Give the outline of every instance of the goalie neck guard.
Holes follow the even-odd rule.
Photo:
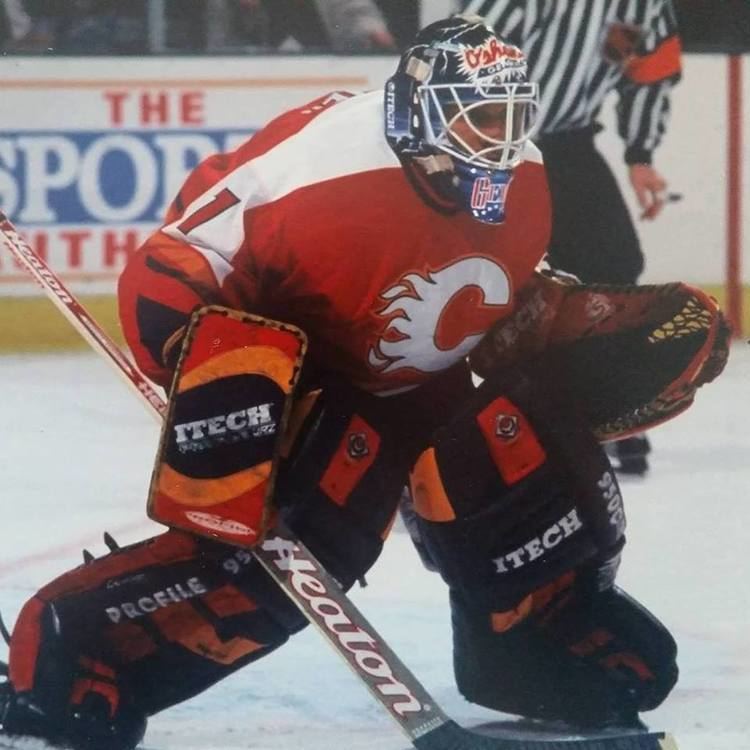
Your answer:
[[[403,55],[396,73],[387,81],[385,89],[385,132],[390,146],[401,159],[429,160],[428,173],[448,175],[451,197],[478,220],[487,223],[500,223],[504,218],[505,196],[513,168],[520,162],[523,147],[532,134],[538,110],[538,86],[526,79],[526,60],[520,49],[504,42],[479,17],[458,15],[429,25],[418,34],[413,45]]]

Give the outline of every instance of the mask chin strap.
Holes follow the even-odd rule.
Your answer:
[[[465,205],[460,188],[460,182],[456,172],[457,161],[451,156],[442,152],[440,153],[413,157],[412,161],[426,177],[434,189],[447,200],[453,203],[457,209],[464,210]]]

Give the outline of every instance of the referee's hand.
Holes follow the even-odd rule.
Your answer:
[[[664,178],[650,164],[632,164],[629,168],[629,178],[637,197],[640,206],[642,210],[641,219],[652,220],[661,212],[665,202],[665,192],[667,184]]]

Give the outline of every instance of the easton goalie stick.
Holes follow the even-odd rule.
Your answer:
[[[565,740],[549,739],[495,738],[469,731],[451,720],[354,605],[334,579],[295,535],[279,520],[261,544],[249,550],[294,603],[344,659],[418,750],[676,750],[676,744],[670,735],[658,732],[647,732]],[[13,256],[25,267],[80,334],[109,362],[161,421],[167,409],[164,401],[108,335],[95,322],[55,274],[20,235],[8,218],[0,211],[0,238]]]

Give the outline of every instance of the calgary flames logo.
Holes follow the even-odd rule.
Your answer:
[[[370,348],[368,355],[369,364],[379,372],[390,373],[407,368],[429,373],[440,371],[457,361],[474,347],[487,329],[502,313],[502,307],[509,305],[511,290],[508,275],[497,262],[480,256],[459,260],[439,270],[408,274],[380,295],[388,302],[379,314],[387,323],[376,344]]]

